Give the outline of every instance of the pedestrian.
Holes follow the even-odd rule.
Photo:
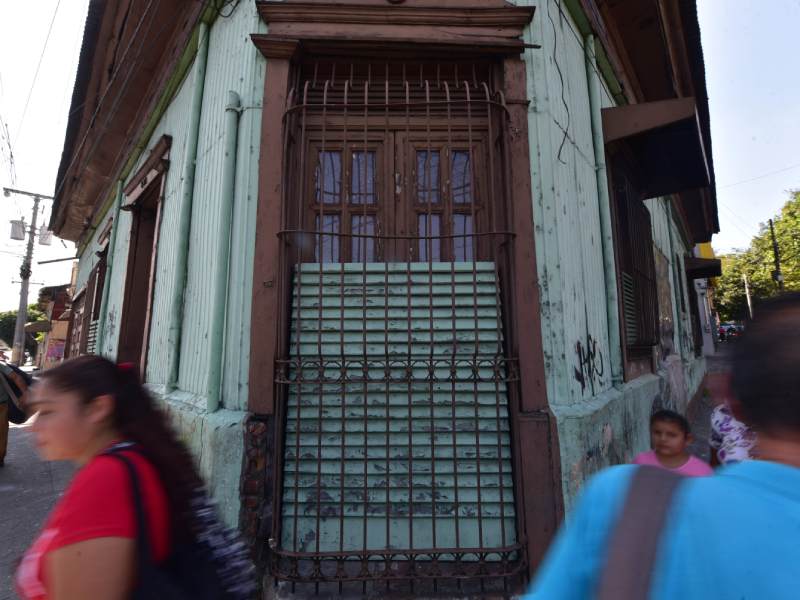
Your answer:
[[[7,451],[9,428],[9,407],[11,400],[5,386],[0,386],[0,468],[5,466],[5,459]],[[4,374],[0,373],[0,377],[4,377]]]
[[[651,450],[637,455],[634,460],[634,464],[654,466],[671,471],[680,475],[697,477],[710,475],[714,472],[709,465],[697,457],[690,455],[687,449],[692,439],[688,421],[682,414],[669,410],[663,409],[657,411],[651,416],[650,425]]]
[[[731,383],[745,423],[757,433],[756,459],[721,467],[713,478],[679,478],[660,470],[638,466],[618,466],[605,470],[589,482],[547,556],[531,588],[529,598],[555,600],[598,598],[604,600],[746,598],[776,600],[795,600],[800,589],[800,570],[797,566],[800,529],[800,368],[800,294],[789,294],[761,303],[747,334],[735,348]]]
[[[0,467],[4,467],[7,450],[9,429],[9,423],[22,424],[28,419],[24,411],[24,405],[29,381],[29,377],[15,366],[0,362]]]
[[[756,441],[755,433],[746,425],[736,417],[734,409],[727,400],[714,407],[710,418],[711,424],[711,434],[709,438],[709,442],[711,453],[711,462],[712,466],[731,464],[753,458]]]
[[[85,356],[70,360],[42,374],[33,387],[29,405],[37,413],[33,428],[39,453],[47,460],[71,460],[80,468],[44,525],[43,530],[21,561],[16,580],[20,596],[27,600],[57,599],[166,597],[171,598],[246,598],[253,593],[253,572],[240,541],[218,523],[203,491],[203,482],[186,447],[178,440],[166,417],[140,383],[134,365],[116,365],[101,357]],[[172,596],[163,591],[165,585],[183,590],[190,585],[205,586],[195,592]],[[190,552],[193,571],[188,578],[183,567]]]

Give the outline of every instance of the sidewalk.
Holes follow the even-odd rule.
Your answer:
[[[710,459],[710,451],[708,441],[710,434],[710,416],[715,406],[714,400],[703,394],[704,382],[700,385],[700,392],[692,400],[687,411],[687,417],[689,421],[694,439],[689,448],[690,453],[707,461]],[[718,345],[716,355],[707,358],[707,372],[710,373],[729,370],[731,362],[733,350],[736,342],[725,342]]]
[[[9,435],[9,445],[4,467],[0,471],[0,600],[9,600],[17,598],[13,590],[12,577],[16,564],[33,539],[60,494],[72,476],[73,468],[67,463],[48,463],[40,460],[36,453],[32,434],[27,426],[12,426]]]

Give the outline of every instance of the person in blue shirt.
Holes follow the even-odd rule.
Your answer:
[[[625,567],[635,570],[649,569],[649,598],[655,600],[763,600],[800,598],[800,294],[788,294],[762,303],[747,334],[737,345],[731,373],[737,416],[757,432],[756,459],[720,468],[713,477],[684,479],[678,483],[666,509],[664,524],[657,533],[654,560],[649,564],[640,564],[635,543],[624,554],[630,558]],[[588,482],[575,508],[555,540],[526,597],[535,600],[596,599],[615,531],[625,525],[629,487],[640,466],[626,465],[607,469]],[[620,596],[615,600],[634,600]]]

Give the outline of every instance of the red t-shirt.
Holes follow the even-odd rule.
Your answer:
[[[136,527],[130,478],[127,468],[120,460],[99,454],[78,472],[46,522],[41,534],[24,556],[17,572],[16,582],[19,595],[26,600],[46,600],[48,596],[46,572],[44,568],[46,555],[59,548],[95,538],[111,537],[136,538]],[[155,468],[137,451],[124,451],[125,456],[130,458],[137,470],[149,531],[154,560],[160,562],[166,559],[169,553],[169,513],[167,496]]]

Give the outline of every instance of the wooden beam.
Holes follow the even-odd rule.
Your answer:
[[[275,363],[280,350],[278,346],[281,337],[278,328],[288,324],[280,322],[282,291],[278,285],[280,262],[280,241],[278,236],[282,220],[283,174],[284,170],[283,119],[289,87],[289,79],[291,70],[289,45],[281,49],[284,58],[272,58],[267,61],[263,104],[259,162],[259,176],[251,319],[251,335],[248,410],[254,413],[269,415],[274,413],[276,392],[275,377]]]

